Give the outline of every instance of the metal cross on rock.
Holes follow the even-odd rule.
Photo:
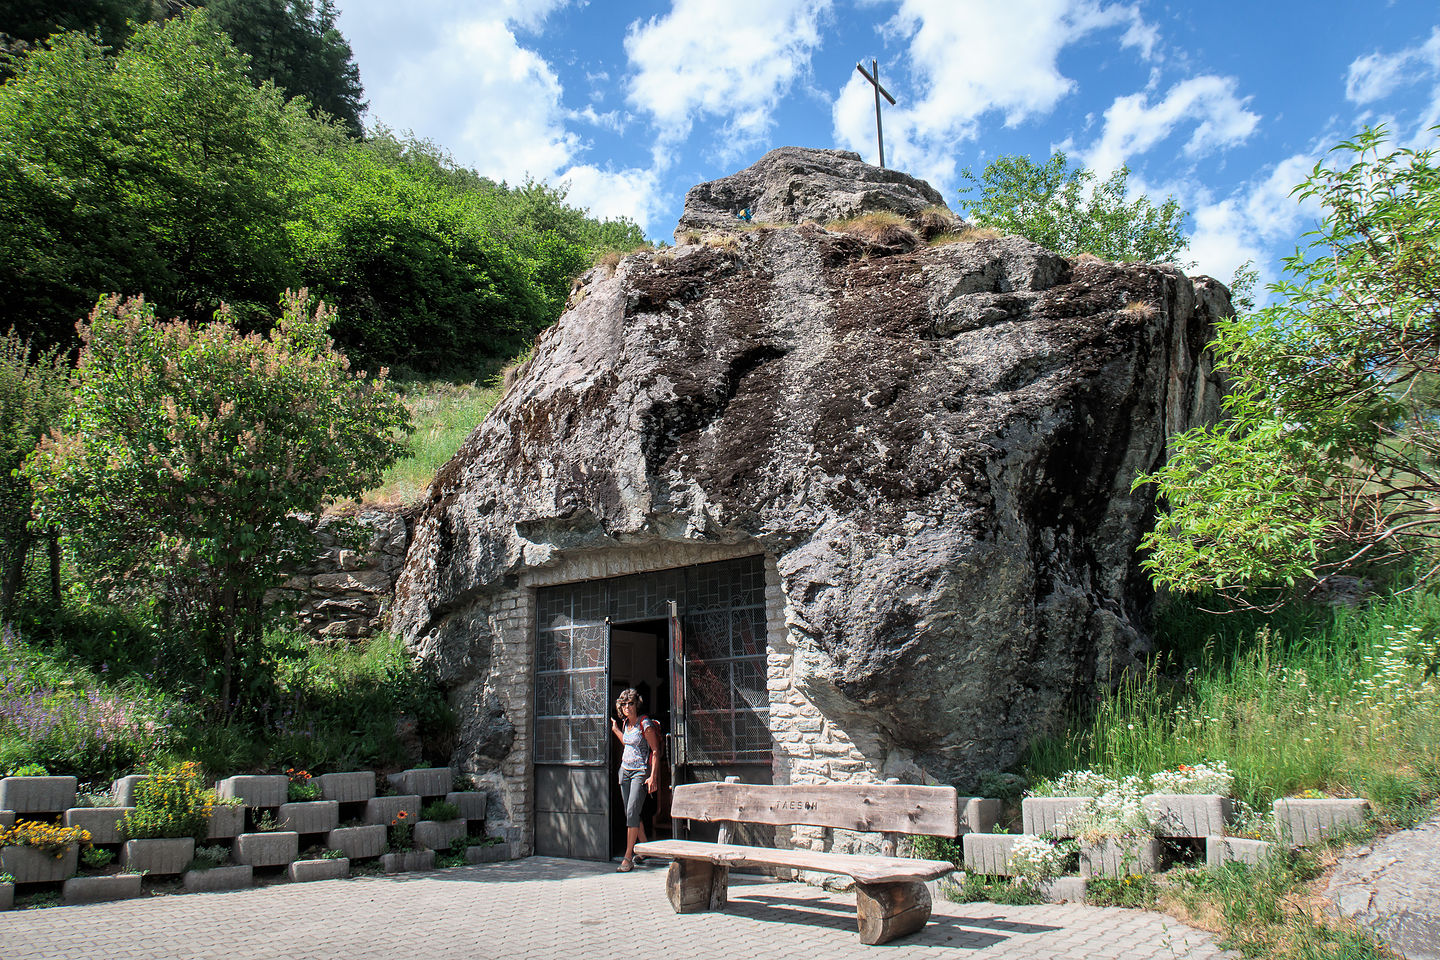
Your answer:
[[[880,84],[879,80],[878,61],[872,58],[871,70],[867,72],[863,65],[857,62],[856,69],[865,79],[871,83],[875,91],[875,104],[877,131],[877,142],[879,158],[879,166],[884,169],[883,133],[881,123],[881,95],[892,105],[896,105],[896,100]]]

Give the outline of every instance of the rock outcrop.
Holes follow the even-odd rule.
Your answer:
[[[302,631],[323,640],[353,640],[369,638],[381,629],[410,541],[405,511],[367,510],[354,515],[324,517],[315,524],[321,552],[310,565],[292,574],[267,600],[272,603],[283,601],[294,614]]]
[[[734,232],[752,224],[799,224],[808,221],[823,225],[871,212],[888,212],[916,222],[928,207],[945,207],[941,194],[926,183],[901,172],[865,164],[856,152],[792,147],[782,147],[767,152],[758,162],[736,174],[695,186],[688,192],[675,236],[677,244],[692,235]],[[737,213],[748,211],[749,221],[738,220]]]
[[[1167,436],[1216,416],[1220,389],[1205,353],[1213,322],[1231,309],[1224,286],[1165,267],[1068,260],[1018,238],[897,246],[805,223],[626,258],[610,276],[592,272],[571,310],[542,335],[501,402],[439,475],[422,510],[397,591],[395,625],[456,686],[483,681],[493,639],[490,604],[526,570],[581,551],[664,541],[750,543],[776,558],[796,659],[794,682],[836,725],[864,725],[942,780],[959,780],[1012,763],[1023,745],[1147,650],[1152,595],[1137,564],[1137,542],[1154,518],[1153,492],[1131,482],[1165,460]],[[792,190],[790,219],[850,207],[848,197],[903,175],[868,167],[840,185]],[[844,181],[861,164],[840,154],[825,176]],[[692,198],[731,196],[713,183],[692,191]],[[743,198],[770,218],[764,193]],[[756,167],[791,156],[776,150]],[[717,183],[746,182],[754,170]]]

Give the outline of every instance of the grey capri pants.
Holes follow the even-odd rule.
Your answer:
[[[647,794],[645,782],[649,775],[648,769],[629,770],[631,769],[621,769],[619,783],[625,807],[627,828],[637,828],[641,826],[641,815]]]

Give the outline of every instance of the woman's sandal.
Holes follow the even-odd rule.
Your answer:
[[[636,854],[633,858],[633,865],[638,866],[643,865],[648,859],[643,855]]]
[[[626,872],[630,872],[633,868],[633,862],[629,859],[622,859],[622,860],[616,871],[621,873]]]

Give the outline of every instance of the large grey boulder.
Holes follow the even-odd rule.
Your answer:
[[[945,207],[942,195],[927,183],[899,171],[865,164],[856,152],[781,146],[766,153],[757,163],[735,174],[695,186],[688,193],[674,238],[682,243],[688,235],[743,230],[748,224],[735,215],[746,208],[751,214],[749,224],[788,225],[811,221],[822,225],[874,211],[890,212],[915,221],[929,207]]]
[[[1226,288],[1167,267],[1066,260],[1020,238],[981,239],[893,252],[861,238],[807,224],[629,257],[608,277],[594,272],[557,325],[542,334],[502,400],[438,476],[420,513],[395,600],[395,626],[459,695],[463,725],[473,739],[505,720],[483,692],[499,632],[500,599],[523,572],[584,551],[667,541],[753,544],[777,558],[800,689],[838,725],[863,724],[941,779],[960,779],[1010,764],[1030,737],[1061,722],[1068,705],[1110,681],[1148,649],[1152,597],[1135,551],[1155,512],[1151,489],[1130,490],[1134,478],[1164,461],[1168,436],[1217,416],[1219,388],[1205,352],[1214,321],[1230,311]]]

